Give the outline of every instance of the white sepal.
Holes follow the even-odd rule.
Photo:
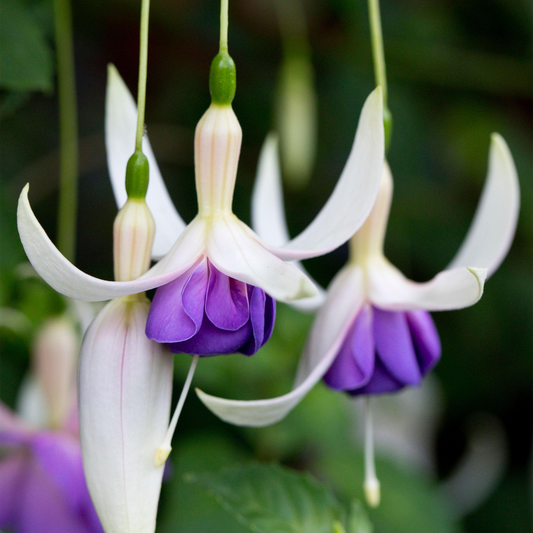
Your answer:
[[[313,284],[298,268],[281,260],[265,248],[253,231],[232,214],[213,218],[208,233],[207,253],[208,257],[215,267],[225,274],[236,279],[261,288],[268,294],[277,300],[285,302],[316,295],[316,290]]]
[[[266,245],[284,246],[290,239],[286,221],[281,175],[278,151],[278,140],[276,134],[270,133],[266,138],[261,149],[252,197],[251,216],[253,229]]]
[[[520,191],[518,177],[512,156],[504,139],[499,134],[494,133],[491,138],[488,171],[482,194],[473,220],[466,237],[457,254],[448,268],[453,268],[472,265],[481,265],[488,268],[487,278],[491,276],[497,269],[505,257],[512,243],[516,228],[520,206]]]
[[[99,314],[87,332],[80,355],[79,394],[80,434],[85,475],[91,496],[104,529],[108,533],[154,533],[157,509],[164,467],[154,467],[154,456],[167,431],[171,399],[173,359],[164,346],[146,339],[145,328],[150,301],[143,296],[112,300]]]
[[[252,227],[263,243],[268,245],[281,246],[287,243],[290,239],[286,221],[278,149],[277,135],[271,133],[266,138],[261,151],[252,198]],[[325,292],[308,273],[299,261],[291,262],[300,269],[313,283],[317,289],[317,295],[310,297],[292,301],[289,305],[305,312],[313,312],[323,305],[325,301]]]
[[[184,231],[168,255],[139,279],[125,282],[115,282],[102,280],[86,274],[70,263],[57,249],[48,237],[32,212],[28,199],[29,184],[27,184],[20,195],[17,214],[18,227],[20,238],[28,258],[39,275],[53,288],[65,296],[86,301],[101,301],[142,292],[170,282],[191,267],[202,256],[204,239],[202,233],[204,228],[201,224],[191,225]]]
[[[487,268],[465,267],[442,271],[429,282],[419,283],[410,280],[384,258],[374,258],[367,266],[369,289],[369,298],[372,303],[381,309],[404,311],[421,309],[429,311],[439,311],[466,308],[474,304],[481,298],[487,273]]]
[[[287,415],[321,379],[330,367],[342,344],[346,335],[364,300],[362,272],[358,267],[348,267],[340,272],[332,283],[326,303],[319,311],[303,354],[295,383],[295,388],[289,393],[279,397],[267,400],[241,401],[223,399],[207,394],[196,388],[197,394],[202,402],[215,414],[224,421],[240,426],[259,427],[269,425],[279,421]]]
[[[344,169],[333,192],[325,205],[308,227],[299,235],[285,245],[278,247],[268,247],[279,257],[285,260],[303,259],[323,255],[337,248],[349,239],[361,226],[369,215],[379,190],[384,160],[384,144],[382,91],[379,87],[370,94],[363,106],[353,146]]]
[[[114,65],[110,64],[108,68],[108,79],[106,97],[106,114],[105,123],[107,159],[112,186],[118,208],[125,204],[127,197],[125,186],[126,165],[134,150],[137,116],[137,108],[134,100],[126,85]],[[149,183],[146,201],[154,217],[156,224],[156,232],[152,255],[154,259],[158,259],[167,253],[186,226],[177,212],[165,186],[147,136],[143,137],[143,152],[149,161]]]

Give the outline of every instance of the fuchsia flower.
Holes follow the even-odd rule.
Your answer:
[[[146,201],[156,221],[154,255],[163,259],[137,280],[112,282],[94,278],[78,270],[61,255],[44,232],[32,212],[27,198],[28,186],[22,192],[19,203],[18,217],[19,233],[27,255],[41,277],[60,293],[87,301],[106,300],[159,287],[150,311],[147,327],[148,337],[169,344],[172,350],[205,355],[238,351],[251,355],[269,338],[274,320],[274,299],[288,301],[311,296],[317,291],[305,274],[287,261],[318,256],[337,248],[361,226],[370,211],[377,194],[383,161],[383,136],[381,91],[378,87],[369,97],[363,108],[353,147],[346,166],[332,195],[310,226],[294,239],[280,246],[268,246],[232,213],[231,207],[242,133],[231,105],[212,104],[198,124],[195,140],[195,163],[199,213],[187,227],[180,219],[168,197],[147,140],[143,145],[150,164],[150,184]],[[124,169],[131,150],[136,112],[132,99],[115,69],[111,68],[109,74],[106,126],[110,173],[119,203],[124,201]]]
[[[16,533],[99,533],[103,531],[88,492],[83,470],[75,398],[75,364],[79,342],[71,324],[63,319],[54,319],[46,324],[39,333],[34,351],[35,376],[27,382],[21,393],[20,403],[28,422],[16,415],[0,402],[0,528],[12,530]]]
[[[405,278],[383,255],[383,244],[392,196],[392,178],[389,167],[385,164],[378,198],[368,219],[352,239],[350,260],[332,282],[319,310],[301,359],[293,392],[270,400],[240,401],[222,399],[197,391],[204,404],[222,419],[235,425],[262,426],[277,422],[287,415],[322,377],[328,386],[355,395],[368,395],[396,391],[406,386],[418,385],[425,374],[438,362],[440,355],[440,340],[428,311],[459,309],[472,305],[481,297],[486,277],[493,274],[506,255],[514,237],[519,209],[519,184],[512,156],[503,138],[495,133],[492,137],[487,178],[477,211],[467,236],[455,258],[445,270],[426,283],[416,283]],[[278,244],[288,237],[283,211],[280,180],[274,143],[265,145],[263,157],[270,159],[269,171],[259,176],[254,202],[256,229],[265,241]],[[303,299],[300,306],[316,307],[317,300],[308,306]]]

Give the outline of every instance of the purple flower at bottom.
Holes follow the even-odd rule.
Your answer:
[[[80,443],[77,433],[66,427],[55,431],[47,430],[31,430],[9,412],[7,408],[0,404],[0,452],[3,458],[0,462],[0,528],[19,533],[103,533],[86,485],[82,463]]]
[[[249,356],[255,354],[269,339],[273,330],[275,319],[275,301],[261,289],[227,276],[214,267],[205,256],[200,263],[173,281],[157,289],[149,313],[146,328],[147,337],[158,342],[167,344],[173,353],[185,353],[206,356],[239,352]]]
[[[79,348],[79,336],[71,318],[55,317],[45,322],[38,330],[32,348],[32,370],[25,379],[17,401],[19,412],[14,413],[0,401],[0,530],[17,533],[104,533],[90,497],[83,470],[76,398],[76,361]]]
[[[388,311],[366,304],[358,314],[331,366],[324,376],[325,383],[332,389],[347,391],[352,395],[389,393],[398,391],[407,386],[415,386],[420,384],[421,380],[439,361],[441,354],[441,348],[439,336],[430,314],[424,310],[410,311]]]

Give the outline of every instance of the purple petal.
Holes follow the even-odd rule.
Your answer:
[[[32,440],[31,447],[35,458],[44,473],[56,484],[57,488],[61,491],[73,512],[77,512],[83,507],[88,496],[88,492],[84,475],[82,462],[80,442],[72,436],[64,433],[41,432]]]
[[[406,385],[418,385],[421,380],[421,374],[406,317],[404,312],[385,311],[374,307],[374,336],[377,356],[394,379]]]
[[[88,490],[83,469],[80,441],[68,433],[50,432],[41,432],[33,439],[31,446],[35,459],[43,471],[61,492],[70,509],[71,513],[79,517],[82,523],[86,523],[91,532],[103,532]]]
[[[11,454],[0,463],[0,528],[6,528],[14,523],[16,514],[17,503],[21,490],[24,479],[26,462],[27,457],[21,452]]]
[[[252,327],[250,322],[236,331],[228,331],[220,329],[213,325],[205,315],[201,328],[195,336],[187,340],[169,344],[169,349],[174,353],[178,353],[197,354],[203,356],[228,354],[237,352],[248,340],[252,334]]]
[[[210,264],[209,267],[209,282],[205,307],[206,313],[212,324],[219,328],[224,330],[235,331],[244,326],[248,321],[250,314],[246,284],[233,278],[227,276]]]
[[[272,297],[265,293],[266,298],[265,307],[265,324],[263,341],[262,345],[264,345],[270,338],[273,332],[274,327],[275,323],[276,313],[276,302]],[[255,289],[260,290],[259,287]]]
[[[88,533],[92,531],[81,519],[72,512],[62,493],[42,469],[38,463],[32,461],[25,484],[18,496],[18,517],[15,528],[18,533]]]
[[[422,374],[424,375],[434,367],[440,359],[441,355],[441,345],[439,336],[435,324],[429,312],[422,310],[406,312],[407,320],[418,359]]]
[[[239,352],[249,356],[254,354],[269,340],[273,330],[275,319],[275,302],[271,297],[265,294],[263,290],[257,287],[248,286],[251,292],[250,303],[250,319],[253,334],[247,343],[239,349]]]
[[[367,304],[362,309],[348,333],[332,365],[324,376],[325,383],[331,388],[337,390],[352,390],[363,386],[371,379],[374,369],[374,342],[372,324],[372,308]]]
[[[157,289],[149,311],[146,328],[146,334],[149,339],[162,343],[181,341],[188,339],[197,333],[201,326],[203,318],[208,276],[207,260],[204,259],[198,266],[188,271],[173,281]]]
[[[370,380],[366,385],[358,389],[349,392],[352,396],[388,393],[395,392],[404,388],[405,384],[395,379],[383,365],[381,361],[376,357],[375,362],[374,371]]]

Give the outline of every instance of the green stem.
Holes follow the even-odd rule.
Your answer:
[[[386,70],[383,42],[380,9],[379,4],[379,0],[368,0],[369,15],[371,34],[372,48],[376,85],[381,85],[383,92],[383,99],[384,107],[387,108],[387,95],[388,97]]]
[[[275,0],[274,5],[277,13],[282,43],[285,55],[297,53],[304,54],[310,57],[310,47],[308,42],[305,12],[302,5],[301,0],[292,0],[288,3],[287,0]]]
[[[228,8],[229,0],[221,0],[220,25],[220,52],[228,52]]]
[[[56,45],[58,80],[60,143],[60,178],[58,216],[57,239],[58,247],[65,257],[73,263],[75,259],[77,208],[78,154],[78,134],[75,80],[71,6],[69,0],[54,0],[55,37]]]
[[[148,44],[149,9],[150,5],[150,0],[142,0],[141,11],[140,42],[139,78],[138,83],[138,111],[136,135],[135,147],[135,151],[142,151],[142,141],[144,130],[145,104],[146,96],[147,68]]]

